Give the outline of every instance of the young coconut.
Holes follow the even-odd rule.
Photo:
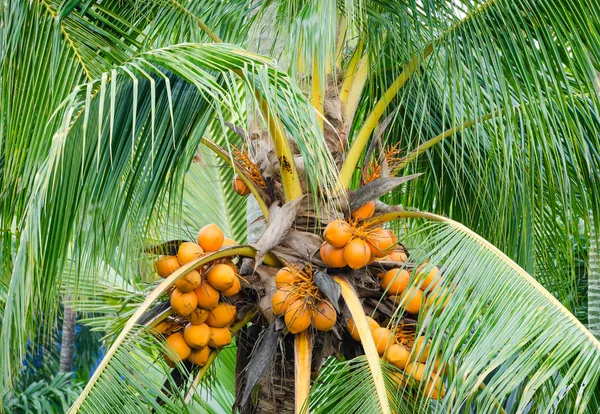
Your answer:
[[[380,356],[385,355],[386,349],[394,343],[394,335],[388,328],[379,327],[371,331],[377,350]]]
[[[370,232],[367,238],[367,243],[371,251],[373,257],[380,258],[386,256],[388,252],[392,247],[394,243],[388,232],[384,228],[379,228]]]
[[[200,366],[205,366],[208,361],[211,351],[210,347],[207,346],[199,349],[192,349],[190,356],[186,359],[191,363]]]
[[[419,336],[415,342],[413,346],[412,354],[411,355],[411,359],[424,363],[427,360],[430,350],[431,343],[428,341],[426,342],[424,336]]]
[[[404,291],[408,283],[410,278],[410,273],[405,269],[391,269],[383,275],[380,281],[380,286],[385,290],[387,294],[392,295],[397,295]]]
[[[226,248],[230,247],[237,246],[237,242],[234,240],[230,238],[225,237],[222,244],[221,248]]]
[[[433,376],[429,379],[425,389],[425,395],[426,395],[433,399],[438,400],[444,397],[446,392],[445,393],[445,388],[442,383],[441,377],[438,375],[431,375]]]
[[[353,234],[351,226],[346,222],[342,220],[334,220],[327,225],[324,231],[323,237],[325,241],[334,247],[339,248],[344,247],[350,240]]]
[[[417,362],[413,362],[413,363],[408,364],[405,369],[405,373],[406,372],[414,379],[419,382],[423,379],[423,375],[425,370],[425,364]]]
[[[280,316],[284,314],[287,310],[289,306],[293,301],[295,295],[291,293],[291,286],[283,286],[275,291],[272,298],[272,310],[275,316]]]
[[[367,202],[352,212],[352,218],[360,220],[364,220],[368,218],[372,217],[375,211],[375,202],[376,201],[372,200]]]
[[[310,327],[311,321],[311,317],[310,312],[308,308],[302,300],[297,300],[290,304],[285,313],[285,323],[290,333],[295,334],[304,331]]]
[[[353,319],[351,317],[347,322],[346,326],[350,334],[353,339],[360,342],[361,341],[360,336],[360,335]],[[371,331],[380,327],[380,325],[372,318],[368,316],[366,316],[367,321],[369,325]]]
[[[186,316],[192,313],[198,304],[198,300],[194,292],[182,292],[175,287],[171,295],[170,302],[171,306],[175,312],[182,316]]]
[[[337,248],[325,242],[321,245],[320,254],[321,259],[328,267],[337,268],[341,268],[346,266],[347,264],[343,257],[344,248]]]
[[[239,176],[240,175],[236,175],[232,181],[232,186],[234,191],[238,194],[242,196],[247,196],[251,192],[249,188],[246,184]]]
[[[186,319],[193,325],[198,325],[203,324],[206,320],[208,316],[208,310],[202,309],[201,307],[197,307],[192,313],[186,316]]]
[[[221,292],[223,296],[227,297],[232,296],[240,292],[241,288],[240,278],[236,275],[234,279],[234,283],[232,287],[228,289]]]
[[[154,331],[161,334],[165,334],[173,325],[173,321],[169,319],[168,319],[161,321],[158,325],[153,328]]]
[[[404,369],[409,362],[410,358],[410,353],[403,345],[399,344],[393,344],[385,351],[385,359],[391,364],[400,369]]]
[[[214,309],[218,305],[220,297],[219,291],[216,290],[210,283],[203,279],[199,287],[194,290],[194,292],[197,298],[198,307],[208,310]]]
[[[200,286],[201,281],[201,277],[199,272],[195,270],[192,270],[185,275],[179,278],[174,284],[176,288],[185,293],[190,292]]]
[[[237,276],[235,272],[230,267],[225,264],[217,264],[212,267],[208,272],[206,276],[207,280],[214,288],[220,291],[226,291],[232,287]]]
[[[401,304],[408,313],[414,314],[418,314],[420,310],[423,300],[423,291],[419,289],[415,286],[412,286],[406,290],[400,295],[390,297],[397,304]]]
[[[210,329],[210,333],[209,346],[213,348],[220,348],[225,346],[230,343],[232,338],[230,330],[226,327],[220,328],[215,327]]]
[[[289,267],[283,267],[276,272],[275,279],[276,288],[280,288],[287,285],[291,285],[300,279],[293,273]]]
[[[191,352],[191,349],[188,345],[184,339],[182,331],[178,331],[170,335],[166,338],[165,345],[168,353],[167,355],[170,360],[182,360],[187,359]]]
[[[199,232],[197,237],[197,241],[201,248],[206,252],[214,252],[220,249],[223,244],[224,239],[224,235],[221,229],[217,225],[213,223],[214,224],[209,224],[201,228]]]
[[[210,311],[206,323],[211,327],[222,328],[229,325],[235,318],[236,314],[236,307],[227,303],[221,302],[214,309]]]
[[[183,242],[179,247],[177,255],[179,262],[183,265],[203,255],[205,253],[202,249],[198,244],[191,242]]]
[[[176,270],[181,266],[176,256],[164,255],[160,255],[154,262],[154,267],[156,271],[160,277],[165,278]]]
[[[360,239],[352,239],[344,248],[343,254],[343,258],[350,268],[354,269],[358,269],[363,267],[367,265],[371,258],[371,252],[366,242]]]
[[[332,304],[328,300],[323,300],[318,304],[312,317],[312,324],[315,329],[326,332],[330,330],[334,327],[337,320],[337,314]]]
[[[203,324],[197,325],[188,324],[184,329],[183,333],[186,343],[192,348],[199,349],[204,347],[207,345],[210,338],[210,328],[207,324]]]
[[[440,270],[436,265],[432,268],[425,263],[419,266],[416,271],[417,274],[416,279],[420,285],[420,289],[424,290],[431,286],[433,287],[437,285],[441,278],[440,274]]]

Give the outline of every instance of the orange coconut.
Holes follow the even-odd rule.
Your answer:
[[[302,300],[296,300],[289,305],[285,313],[285,323],[290,333],[295,334],[303,331],[309,328],[311,323],[311,317],[310,312],[308,308]]]
[[[158,325],[153,328],[154,330],[155,331],[161,334],[163,334],[172,327],[173,323],[172,320],[168,319],[167,320],[161,321]]]
[[[154,267],[159,276],[165,278],[176,270],[181,266],[176,256],[164,255],[160,255],[154,262]]]
[[[391,296],[395,303],[401,304],[408,313],[416,314],[419,313],[423,300],[423,291],[419,289],[414,286],[406,289],[401,295]]]
[[[275,279],[276,288],[280,288],[287,285],[288,286],[299,280],[298,276],[293,273],[289,267],[283,267],[276,272]]]
[[[375,209],[375,202],[376,201],[372,200],[367,202],[352,212],[352,216],[354,219],[363,220],[372,217],[374,213]]]
[[[208,311],[199,307],[197,307],[192,313],[186,316],[186,318],[190,323],[194,325],[198,325],[203,324],[206,320],[208,316]]]
[[[408,258],[408,257],[404,251],[400,249],[396,249],[388,254],[387,259],[392,261],[405,263]]]
[[[344,248],[343,257],[350,268],[354,269],[358,269],[363,267],[367,265],[371,258],[371,253],[367,243],[360,239],[354,239],[347,244]]]
[[[191,314],[197,306],[198,302],[196,295],[193,291],[191,292],[182,292],[175,288],[171,295],[170,302],[171,306],[175,312],[182,316],[185,316]]]
[[[438,310],[444,309],[448,304],[452,294],[448,292],[448,289],[444,289],[439,287],[435,287],[432,291],[428,293],[425,305],[426,308],[431,308],[433,307]]]
[[[210,310],[215,308],[219,302],[220,294],[210,283],[203,279],[200,285],[194,292],[197,298],[198,306],[203,309]]]
[[[433,399],[438,400],[444,397],[446,392],[441,379],[440,375],[431,375],[433,376],[429,379],[425,389],[425,395],[426,395]]]
[[[205,366],[208,361],[211,351],[210,347],[207,346],[199,349],[192,349],[190,356],[186,359],[191,363],[200,366]]]
[[[246,196],[247,195],[251,192],[249,188],[243,180],[237,175],[236,175],[232,181],[232,186],[234,191],[238,194],[242,196]]]
[[[230,247],[237,246],[237,242],[234,240],[230,238],[225,237],[222,244],[221,248],[225,248]]]
[[[408,363],[410,359],[410,353],[403,345],[399,344],[393,344],[389,346],[385,353],[385,359],[391,364],[400,369],[404,369]]]
[[[191,354],[191,349],[185,340],[182,331],[179,331],[170,335],[166,338],[165,345],[168,352],[167,357],[172,360],[182,360],[187,358]]]
[[[327,225],[324,231],[323,237],[325,241],[334,247],[340,248],[345,246],[350,240],[352,236],[353,232],[351,226],[346,222],[342,220],[334,220]]]
[[[229,267],[233,270],[236,275],[238,273],[238,269],[237,267],[231,260],[227,259],[220,259],[219,262],[221,264],[227,265]]]
[[[205,253],[202,249],[198,244],[191,242],[183,242],[179,247],[178,254],[177,252],[177,257],[179,261],[182,265],[187,263],[203,255]]]
[[[425,364],[418,362],[415,362],[408,364],[405,369],[405,372],[409,374],[411,377],[417,381],[421,381],[423,378],[423,376],[425,368]]]
[[[197,241],[201,248],[206,252],[213,252],[218,250],[222,247],[224,239],[224,235],[222,231],[216,224],[212,223],[205,226],[200,229],[197,237]]]
[[[240,292],[241,288],[240,278],[236,275],[234,279],[234,283],[232,287],[228,289],[221,292],[223,296],[229,297],[234,295]]]
[[[429,354],[431,345],[429,341],[426,342],[424,336],[419,336],[415,342],[413,346],[412,354],[411,355],[411,359],[424,363],[426,361]]]
[[[360,336],[355,324],[354,319],[350,318],[347,323],[347,328],[352,338],[357,341],[361,341]],[[370,317],[366,316],[367,321],[371,330],[371,331],[375,329],[380,327],[378,323],[373,319]]]
[[[320,253],[321,259],[328,267],[332,267],[337,268],[345,267],[347,264],[343,256],[344,248],[336,248],[325,242],[321,245]]]
[[[214,327],[221,328],[229,325],[234,319],[236,315],[236,307],[227,303],[221,302],[214,309],[210,311],[206,322],[209,326]]]
[[[320,331],[327,331],[331,330],[334,326],[337,319],[337,315],[335,310],[332,304],[328,300],[323,300],[318,304],[312,317],[312,324],[314,328]]]
[[[272,298],[272,310],[275,316],[279,316],[283,315],[287,310],[290,305],[293,301],[295,297],[291,290],[291,286],[283,286],[275,291]]]
[[[228,327],[219,328],[215,327],[210,329],[210,333],[209,346],[213,348],[219,348],[228,345],[231,341],[232,338],[231,333]]]
[[[398,241],[396,234],[390,229],[384,229],[388,234],[392,240],[394,245],[395,244],[399,242]]]
[[[439,274],[440,270],[436,265],[432,268],[427,266],[426,264],[423,264],[418,267],[416,271],[417,275],[417,281],[421,284],[420,288],[424,290],[431,286],[435,286],[439,282],[441,278]]]
[[[206,346],[210,338],[210,328],[207,324],[203,324],[197,325],[187,324],[183,332],[186,343],[192,348],[198,349]]]
[[[379,327],[371,331],[377,350],[380,356],[384,354],[387,348],[393,344],[395,338],[393,333],[387,328]]]
[[[177,280],[173,285],[182,292],[190,292],[197,288],[201,282],[201,277],[199,271],[193,270],[188,273]]]
[[[387,290],[387,294],[392,295],[397,295],[401,293],[406,287],[408,283],[410,276],[409,272],[404,269],[391,269],[383,275],[381,279],[380,284],[382,288]]]
[[[384,228],[380,228],[374,230],[370,232],[367,238],[367,243],[370,249],[373,256],[378,258],[386,256],[388,254],[388,250],[391,249],[394,243],[388,232]]]
[[[233,286],[236,276],[235,272],[230,267],[225,264],[217,264],[210,269],[207,274],[206,277],[209,283],[216,289],[220,291],[224,291],[229,289]]]

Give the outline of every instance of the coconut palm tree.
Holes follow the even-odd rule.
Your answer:
[[[587,229],[598,228],[599,155],[597,74],[600,58],[600,8],[596,1],[560,0],[402,2],[379,0],[311,1],[93,1],[6,1],[2,13],[2,106],[0,175],[2,192],[2,282],[8,293],[1,318],[0,392],[12,387],[28,340],[54,319],[62,297],[72,297],[70,307],[97,315],[81,322],[106,331],[107,353],[70,412],[169,412],[232,404],[224,383],[235,374],[235,408],[241,412],[421,412],[596,412],[599,408],[600,343],[577,317],[585,304],[573,241],[581,219]],[[196,268],[207,281],[210,270],[232,258],[242,281],[240,293],[216,296],[235,307],[236,319],[229,326],[237,344],[235,362],[231,349],[214,345],[200,365],[177,360],[170,337],[181,332],[186,314],[172,300]],[[151,267],[156,255],[173,256],[207,223],[215,223],[240,244],[182,260],[161,281]],[[323,328],[316,320],[321,313],[335,324]]]

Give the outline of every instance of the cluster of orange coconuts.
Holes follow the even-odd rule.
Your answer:
[[[320,251],[321,260],[329,267],[340,268],[347,266],[353,269],[359,269],[378,260],[387,260],[403,262],[408,258],[403,250],[397,247],[397,238],[391,230],[380,227],[374,227],[360,222],[373,216],[375,209],[375,201],[370,201],[352,212],[351,220],[333,220],[326,226],[323,236],[325,241],[322,245]]]
[[[399,385],[403,386],[407,384],[405,374],[411,377],[418,382],[427,381],[424,393],[434,399],[440,399],[444,397],[445,391],[442,381],[444,367],[439,356],[436,358],[433,368],[433,372],[427,379],[424,375],[425,371],[425,364],[430,352],[430,342],[420,335],[415,341],[414,332],[406,331],[403,325],[398,325],[394,331],[385,327],[381,327],[378,322],[370,317],[366,316],[378,354],[390,364],[403,371],[405,375],[394,373],[394,378]],[[353,319],[348,319],[347,328],[352,338],[357,341],[361,340],[357,328]]]
[[[284,320],[289,333],[296,334],[306,330],[311,326],[318,331],[330,331],[334,326],[337,320],[337,315],[334,307],[327,299],[323,298],[312,277],[312,266],[301,268],[290,264],[277,271],[275,278],[276,290],[272,298],[272,310],[274,315],[279,316],[284,315]]]
[[[391,298],[396,304],[400,304],[406,312],[413,314],[418,314],[422,307],[429,308],[434,304],[438,304],[445,308],[450,295],[446,295],[446,291],[437,287],[441,277],[440,271],[439,267],[429,265],[423,262],[416,270],[415,283],[409,287],[410,271],[404,268],[396,268],[378,274],[380,286]],[[444,303],[440,303],[443,299]]]
[[[191,271],[176,282],[170,296],[170,303],[177,316],[162,322],[155,329],[161,333],[168,333],[165,344],[169,352],[167,361],[186,359],[193,364],[201,366],[205,365],[212,349],[217,349],[229,344],[232,338],[229,326],[234,322],[236,315],[236,307],[223,301],[222,297],[234,296],[242,289],[237,267],[229,259],[219,259]],[[235,241],[226,237],[216,224],[210,224],[200,229],[196,242],[184,242],[180,245],[176,256],[164,255],[157,258],[154,263],[155,271],[164,279],[183,265],[207,253],[214,252],[222,248],[236,245]],[[188,322],[184,324],[176,324],[184,318]],[[172,329],[174,324],[182,329]]]

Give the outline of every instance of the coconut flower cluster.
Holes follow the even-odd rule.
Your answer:
[[[284,321],[289,332],[296,334],[306,330],[312,326],[315,330],[327,332],[333,328],[337,320],[337,314],[331,302],[324,298],[314,282],[312,266],[308,265],[303,268],[290,264],[276,272],[275,281],[277,289],[272,298],[272,310],[274,315],[279,316],[284,315]]]
[[[222,299],[237,294],[241,289],[241,283],[236,265],[230,259],[219,259],[191,271],[176,282],[170,296],[170,305],[177,315],[159,324],[156,330],[166,335],[166,346],[170,353],[166,357],[169,362],[175,359],[181,361],[186,359],[193,364],[201,366],[205,365],[212,349],[218,349],[231,343],[232,336],[229,328],[236,316],[236,308]],[[183,265],[207,253],[214,252],[222,248],[236,245],[235,241],[225,237],[220,228],[214,224],[209,224],[198,231],[197,243],[185,242],[180,245],[176,256],[164,255],[155,260],[154,266],[159,276],[165,278]]]

